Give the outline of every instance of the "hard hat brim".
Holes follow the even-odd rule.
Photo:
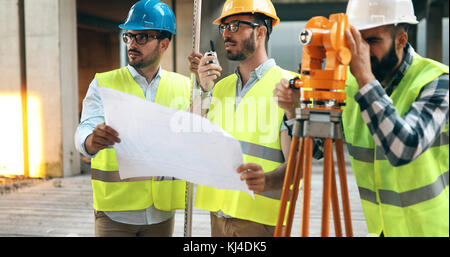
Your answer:
[[[120,29],[127,30],[152,30],[163,31],[167,31],[173,34],[177,34],[177,32],[175,31],[171,31],[165,28],[156,28],[158,27],[153,28],[145,27],[140,25],[130,24],[120,24],[119,27]]]
[[[420,23],[417,21],[415,22],[390,22],[379,24],[374,24],[358,25],[356,26],[352,24],[349,25],[352,25],[355,29],[360,30],[364,30],[371,29],[383,26],[392,25],[396,24],[405,23],[413,25]]]

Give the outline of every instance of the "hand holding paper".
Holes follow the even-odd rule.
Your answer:
[[[243,164],[238,167],[237,172],[241,174],[240,177],[241,180],[245,181],[249,189],[253,191],[258,194],[259,194],[263,193],[264,189],[265,181],[265,176],[262,168],[259,164],[251,163],[245,163],[247,164]]]

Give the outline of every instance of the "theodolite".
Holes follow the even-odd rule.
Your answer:
[[[322,138],[324,142],[323,190],[322,203],[322,236],[329,236],[330,198],[331,200],[336,236],[342,236],[337,188],[334,167],[332,146],[334,141],[336,149],[345,226],[347,236],[352,236],[352,228],[343,149],[343,137],[341,123],[342,108],[345,104],[345,84],[347,77],[347,68],[351,58],[351,54],[347,46],[345,38],[345,31],[349,29],[347,15],[339,13],[330,15],[329,19],[325,17],[314,17],[308,21],[303,32],[299,36],[300,42],[304,45],[301,66],[301,76],[289,81],[290,87],[300,90],[299,108],[296,108],[296,115],[287,167],[282,191],[279,215],[274,236],[290,236],[295,208],[301,179],[303,178],[301,236],[308,236],[309,230],[309,216],[310,202],[313,138]],[[286,225],[283,233],[283,225],[286,218]],[[287,216],[286,212],[288,200],[289,204]]]

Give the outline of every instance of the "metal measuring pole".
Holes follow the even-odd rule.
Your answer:
[[[192,220],[193,198],[193,184],[187,181],[186,186],[185,206],[184,229],[184,237],[192,237]],[[201,20],[201,14],[202,0],[194,0],[193,3],[193,51],[199,52],[200,42]],[[199,96],[199,87],[197,84],[197,80],[196,75],[194,72],[191,77],[192,77],[192,86],[191,97],[192,107],[191,112],[201,115],[202,108],[201,99]]]

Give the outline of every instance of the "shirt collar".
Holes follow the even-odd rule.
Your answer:
[[[135,80],[139,79],[137,78],[141,78],[145,80],[146,80],[145,77],[144,77],[137,72],[135,68],[128,64],[127,67],[130,73]],[[162,72],[161,65],[158,68],[158,70],[154,78],[152,79],[154,80],[161,77]]]
[[[272,67],[276,65],[275,60],[272,58],[268,59],[268,60],[261,64],[254,70],[250,73],[250,76],[256,76],[256,77],[259,81]],[[241,77],[239,71],[239,65],[235,70],[234,72],[238,77],[239,78]]]
[[[412,63],[415,51],[414,50],[412,46],[408,43],[407,43],[403,50],[404,52],[403,59],[398,69],[395,71],[393,76],[390,82],[386,88],[386,93],[390,96],[396,87],[400,82],[406,73]]]

